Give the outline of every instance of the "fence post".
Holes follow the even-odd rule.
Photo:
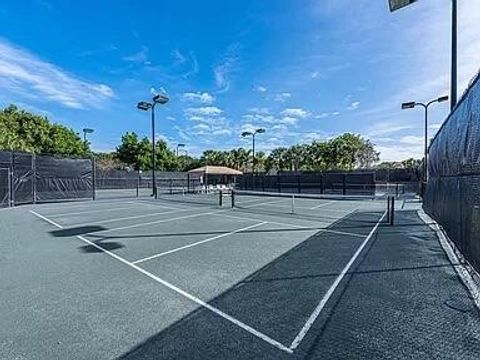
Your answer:
[[[12,150],[11,155],[11,199],[12,207],[15,206],[15,154]]]
[[[140,171],[141,170],[137,169],[137,176],[136,191],[136,195],[137,199],[139,196],[140,180],[141,182],[140,175],[141,177],[140,172]]]
[[[36,204],[37,198],[36,179],[37,178],[36,173],[36,155],[33,153],[31,157],[31,161],[32,181],[32,203],[35,204]]]
[[[92,199],[95,200],[96,200],[96,166],[95,157],[93,154],[91,159],[92,165]]]
[[[12,207],[14,206],[13,201],[13,185],[12,187],[13,181],[13,176],[12,170],[10,165],[7,169],[8,173],[7,174],[8,180],[7,178],[8,194],[8,207]]]

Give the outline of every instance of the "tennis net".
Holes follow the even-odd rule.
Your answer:
[[[160,200],[175,203],[183,203],[203,205],[217,206],[221,206],[223,201],[223,195],[221,191],[189,190],[184,187],[173,187],[167,188],[161,187],[157,187],[157,198]]]
[[[365,217],[376,221],[385,214],[384,219],[387,222],[393,224],[394,210],[394,196],[377,196],[373,195],[369,196],[355,195],[322,195],[308,194],[274,193],[239,190],[234,190],[229,193],[231,198],[231,207],[250,212],[255,212],[263,214],[293,216],[319,221],[331,222],[339,220],[349,216],[353,213],[366,215]]]

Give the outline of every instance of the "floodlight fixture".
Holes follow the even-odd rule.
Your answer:
[[[143,111],[145,111],[149,110],[153,106],[152,104],[145,101],[142,101],[137,104],[137,108]]]
[[[389,3],[390,11],[393,12],[402,8],[408,6],[417,1],[418,0],[389,0]]]
[[[415,107],[416,103],[414,102],[405,102],[407,103],[402,103],[401,108],[404,109],[410,109]]]
[[[161,94],[158,94],[153,97],[153,101],[156,103],[162,104],[166,104],[169,100],[170,99],[166,96]]]
[[[450,96],[441,96],[430,101],[426,103],[418,102],[407,102],[402,104],[402,109],[410,109],[415,107],[420,106],[424,108],[424,151],[423,172],[423,176],[425,183],[428,179],[428,109],[431,104],[444,102],[448,100]]]

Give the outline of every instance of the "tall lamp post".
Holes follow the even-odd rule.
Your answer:
[[[265,129],[263,128],[259,128],[252,132],[250,131],[246,131],[241,134],[243,138],[244,137],[251,136],[252,138],[252,174],[256,173],[255,172],[255,138],[256,134],[265,133]]]
[[[428,178],[428,137],[428,110],[429,106],[433,104],[447,101],[450,98],[447,96],[443,96],[432,100],[426,103],[412,102],[407,102],[402,104],[401,108],[405,110],[406,109],[410,109],[415,107],[420,106],[424,108],[424,161],[423,166],[424,170],[423,179],[425,183]]]
[[[179,153],[179,148],[181,148],[185,147],[185,144],[183,143],[178,143],[176,147],[176,156],[178,159]]]
[[[94,130],[90,128],[85,128],[82,130],[84,135],[83,138],[85,145],[87,144],[87,134],[90,134],[94,132]]]
[[[452,6],[451,33],[451,69],[450,73],[451,77],[450,90],[450,110],[453,110],[457,102],[457,19],[458,17],[457,12],[458,8],[457,4],[457,0],[452,0]],[[417,1],[418,0],[389,0],[390,11],[392,12],[407,6]]]
[[[170,100],[164,95],[159,94],[154,96],[151,103],[150,102],[142,101],[137,104],[137,108],[143,111],[151,110],[151,117],[152,139],[152,180],[153,192],[152,194],[156,200],[158,198],[157,194],[156,181],[156,161],[155,146],[156,148],[155,141],[155,114],[154,109],[157,104],[165,104]]]

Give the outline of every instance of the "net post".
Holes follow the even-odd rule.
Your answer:
[[[221,189],[219,192],[219,206],[222,207],[223,207],[223,192]]]
[[[391,196],[388,196],[387,199],[387,217],[386,219],[387,223],[390,223],[391,206]]]
[[[291,201],[291,213],[294,214],[295,212],[295,195],[292,194]]]
[[[394,224],[395,205],[395,197],[392,197],[391,199],[391,203],[390,212],[391,210],[390,219],[390,226],[393,226]]]
[[[398,199],[399,193],[399,183],[396,183],[395,194],[395,195]]]
[[[232,188],[231,195],[231,207],[234,208],[235,206],[235,193],[233,189]]]

